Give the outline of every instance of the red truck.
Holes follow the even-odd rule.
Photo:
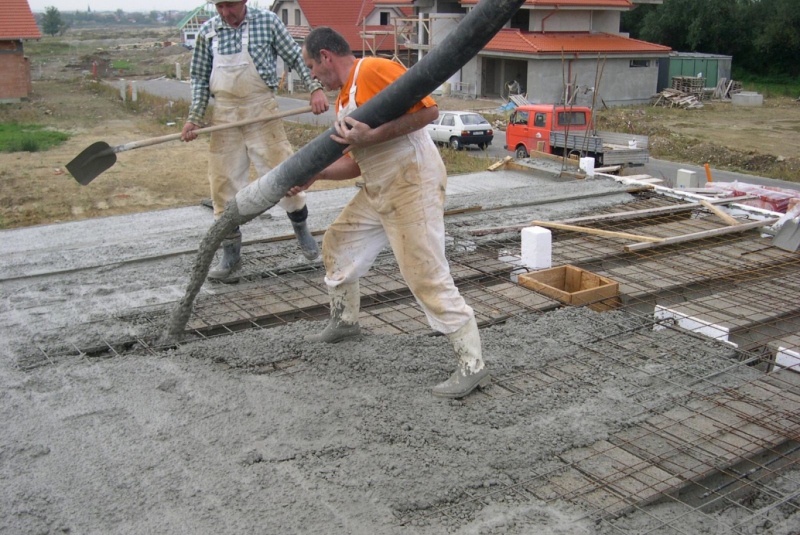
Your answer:
[[[596,166],[620,165],[625,166],[638,166],[647,163],[649,156],[647,136],[600,131],[594,129],[591,109],[586,107],[542,104],[519,106],[510,116],[506,131],[506,149],[515,153],[516,158],[527,158],[534,151],[558,155],[568,154],[583,157],[594,157]]]

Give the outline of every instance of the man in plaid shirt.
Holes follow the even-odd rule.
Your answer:
[[[198,34],[190,69],[192,88],[192,102],[188,118],[182,130],[182,141],[192,141],[196,138],[211,95],[215,98],[212,125],[228,124],[277,113],[278,105],[273,93],[279,82],[276,70],[277,55],[281,56],[287,69],[296,69],[311,92],[310,104],[315,115],[327,111],[329,104],[320,83],[313,79],[303,60],[300,48],[274,13],[246,7],[247,0],[208,0],[215,4],[218,14],[205,23]],[[251,162],[255,167],[258,176],[262,176],[291,156],[293,152],[280,119],[211,133],[209,161],[209,178],[215,219],[221,217],[227,203],[249,182]],[[319,247],[308,229],[305,193],[281,199],[279,205],[286,210],[303,253],[309,260],[319,257]],[[223,254],[219,264],[209,272],[208,278],[218,280],[224,279],[241,266],[241,233],[238,228],[222,242]]]

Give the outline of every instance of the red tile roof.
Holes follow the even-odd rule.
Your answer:
[[[361,33],[364,29],[362,20],[376,8],[374,0],[297,0],[312,29],[322,26],[328,26],[342,34],[354,52],[359,53],[364,46]],[[376,36],[373,46],[378,50],[386,52],[394,51],[394,26],[367,26],[366,31],[377,31],[386,33]],[[409,8],[400,8],[409,17],[413,11]],[[383,6],[394,5],[393,3],[382,4]],[[372,44],[372,39],[367,39],[368,43]],[[273,11],[278,5],[274,4]],[[366,53],[369,54],[369,46]]]
[[[302,40],[306,38],[312,29],[306,26],[305,26],[285,25],[290,35],[296,40]]]
[[[0,40],[15,40],[41,38],[41,34],[29,6],[27,0],[0,0]]]
[[[533,32],[523,32],[517,29],[503,29],[485,46],[484,51],[542,55],[561,54],[562,50],[567,54],[595,54],[599,53],[612,54],[637,53],[650,54],[654,53],[665,54],[672,50],[668,47],[617,35],[604,33],[572,32],[553,32],[549,33]]]
[[[566,9],[583,8],[598,8],[607,9],[611,8],[630,9],[634,6],[629,0],[525,0],[524,6],[539,8],[561,8]],[[461,0],[460,4],[467,5],[477,4],[479,0]]]

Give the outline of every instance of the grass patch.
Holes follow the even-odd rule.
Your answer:
[[[42,125],[38,125],[11,123],[0,123],[0,152],[36,152],[43,151],[60,144],[68,139],[69,135],[65,133],[51,130],[44,130]]]
[[[448,176],[460,174],[464,174],[484,171],[497,160],[488,156],[488,152],[484,151],[468,150],[461,150],[457,151],[447,147],[440,147],[439,150],[446,167]]]
[[[779,76],[761,76],[734,70],[733,79],[742,82],[743,90],[748,91],[754,91],[760,93],[766,98],[786,97],[797,98],[800,96],[800,77],[791,77],[787,75]]]
[[[134,66],[132,62],[128,60],[124,59],[120,59],[112,61],[111,66],[113,69],[120,70],[131,70]]]

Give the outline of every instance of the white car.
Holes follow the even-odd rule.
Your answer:
[[[434,142],[438,143],[447,144],[454,150],[459,150],[466,145],[476,145],[484,151],[493,140],[493,131],[488,121],[480,115],[474,112],[458,111],[440,111],[439,117],[435,121],[425,126]]]

